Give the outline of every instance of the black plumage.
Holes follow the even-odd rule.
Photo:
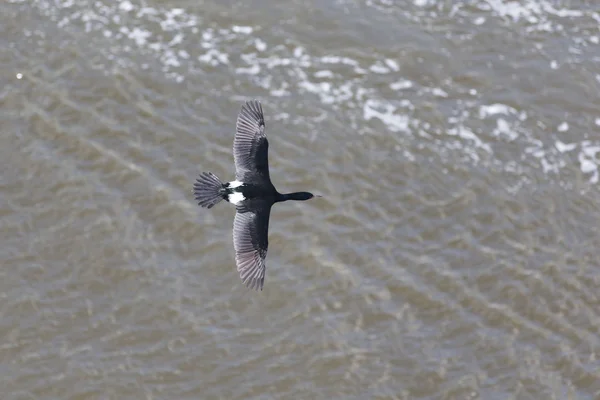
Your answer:
[[[261,104],[257,101],[250,101],[243,106],[238,116],[236,126],[236,132],[233,149],[236,172],[236,179],[241,182],[248,183],[253,183],[259,185],[264,185],[275,192],[275,189],[270,181],[268,159],[268,150],[269,144],[265,132],[265,124]]]
[[[268,149],[269,145],[265,132],[265,125],[261,103],[253,99],[245,103],[238,115],[233,150],[236,173],[236,181],[223,183],[213,174],[209,172],[202,173],[194,185],[193,193],[200,206],[210,208],[224,199],[236,205],[236,212],[233,228],[233,239],[236,256],[237,269],[243,282],[247,287],[258,290],[263,288],[266,268],[265,263],[268,247],[268,231],[271,207],[274,203],[290,200],[307,200],[315,196],[307,192],[299,192],[288,194],[279,194],[270,180],[268,160]]]

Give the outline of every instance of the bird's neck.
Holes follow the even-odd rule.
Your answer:
[[[277,198],[276,202],[281,202],[291,200],[295,200],[300,201],[307,200],[304,192],[295,192],[293,193],[283,194],[279,194]]]

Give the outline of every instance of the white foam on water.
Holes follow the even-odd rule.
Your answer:
[[[499,114],[505,115],[516,114],[517,111],[513,108],[504,104],[500,104],[496,103],[497,104],[485,105],[481,105],[479,109],[479,117],[482,119]]]
[[[471,130],[463,125],[459,125],[458,127],[452,128],[448,130],[448,134],[453,136],[456,135],[461,138],[465,139],[473,143],[475,147],[480,148],[491,154],[493,152],[491,147],[489,144],[485,143]]]
[[[580,164],[581,171],[585,174],[589,174],[591,183],[598,183],[599,179],[599,174],[600,158],[598,155],[600,152],[600,144],[594,144],[587,140],[581,143],[581,150],[578,155],[578,160]]]
[[[431,93],[435,96],[444,98],[448,97],[448,93],[443,90],[444,89],[438,88],[433,88],[432,90],[431,88]]]
[[[130,1],[126,0],[122,1],[121,1],[119,5],[119,10],[126,12],[132,11],[134,9],[133,5]]]
[[[577,147],[577,143],[564,143],[559,140],[555,141],[555,145],[557,149],[560,153],[563,153],[568,152],[573,150]]]
[[[324,55],[313,53],[308,45],[269,36],[255,37],[262,27],[237,24],[219,28],[181,7],[158,6],[150,7],[145,2],[134,0],[100,0],[92,3],[74,0],[31,0],[31,4],[38,7],[64,29],[82,29],[87,34],[109,39],[111,46],[106,46],[107,59],[124,68],[148,68],[148,62],[140,63],[130,56],[140,52],[154,57],[166,77],[182,83],[193,72],[221,68],[276,97],[309,96],[321,105],[324,113],[340,109],[352,130],[358,134],[382,128],[368,122],[377,119],[387,131],[423,137],[422,145],[431,148],[440,155],[463,154],[470,162],[502,165],[509,171],[523,173],[522,161],[537,163],[541,170],[549,174],[557,174],[566,166],[576,164],[592,183],[597,183],[599,178],[598,142],[566,139],[566,133],[573,134],[567,121],[557,122],[554,134],[563,136],[562,141],[535,130],[525,110],[499,103],[486,104],[482,87],[463,87],[448,80],[427,85],[402,77],[402,57],[377,51],[354,58],[340,51]],[[568,8],[545,0],[537,1],[475,0],[477,12],[459,2],[453,3],[450,15],[481,25],[492,20],[519,27],[525,25],[519,32],[524,35],[566,31],[562,21],[584,18],[600,20],[598,13]],[[429,22],[444,9],[427,0],[413,0],[413,8],[409,10],[390,0],[371,0],[366,4],[386,12],[395,12],[412,21]],[[447,106],[457,112],[450,115],[443,115],[448,125],[435,126],[419,119],[417,112],[424,102]],[[583,31],[563,33],[572,54],[579,55],[589,46],[597,46],[600,39]],[[498,160],[494,147],[505,145],[508,140],[521,149],[512,160]],[[569,60],[548,58],[547,71],[569,64]],[[488,130],[479,129],[472,121],[478,116],[480,124],[487,124]],[[600,127],[600,115],[593,122]],[[22,3],[26,0],[9,0],[14,3]],[[600,83],[600,74],[596,74],[596,80]],[[380,84],[385,79],[392,83]],[[445,136],[448,140],[435,140]]]
[[[313,75],[317,78],[333,78],[334,75],[332,71],[328,70],[322,70],[318,71]]]
[[[497,137],[501,137],[505,138],[509,141],[515,141],[519,136],[518,132],[513,128],[509,122],[502,118],[498,118],[496,121],[497,125],[492,134]]]
[[[235,73],[238,74],[244,74],[255,75],[259,74],[261,70],[260,65],[256,64],[254,64],[250,67],[240,67],[236,68]]]
[[[381,63],[377,62],[369,67],[369,70],[375,73],[380,74],[386,74],[390,72],[390,69],[382,65]]]
[[[388,58],[384,60],[385,63],[391,70],[396,72],[400,70],[400,68],[397,62],[394,60]]]
[[[408,80],[400,80],[389,85],[392,90],[396,90],[396,91],[410,88],[414,86],[413,82],[412,82]]]
[[[379,100],[369,99],[364,103],[363,110],[363,117],[365,121],[368,121],[375,118],[381,121],[393,132],[397,132],[401,131],[405,132],[409,132],[409,118],[404,115],[395,114],[396,108],[389,103]]]
[[[217,49],[211,48],[205,54],[198,56],[198,60],[204,63],[209,64],[214,67],[215,67],[221,64],[225,65],[229,64],[229,55]]]
[[[128,37],[134,41],[138,46],[143,46],[148,43],[148,39],[152,36],[151,32],[136,27],[130,32],[128,32]]]
[[[236,33],[240,33],[248,35],[252,33],[254,30],[252,27],[248,26],[241,26],[233,25],[232,27],[232,31]]]
[[[484,2],[491,7],[492,11],[501,16],[510,18],[514,21],[525,20],[533,24],[537,23],[551,15],[564,18],[569,17],[580,17],[584,15],[582,11],[565,8],[556,9],[553,4],[548,1],[541,0],[533,1],[523,1],[487,0]]]
[[[569,126],[567,122],[563,122],[557,127],[557,131],[560,132],[565,132],[569,130]]]
[[[257,37],[254,41],[255,46],[258,51],[262,52],[266,50],[267,48],[267,43],[262,40],[258,38]]]
[[[430,0],[413,0],[415,5],[419,7],[424,7],[430,4]]]

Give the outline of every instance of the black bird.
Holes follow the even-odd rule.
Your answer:
[[[210,208],[224,199],[236,206],[236,212],[233,228],[233,239],[236,256],[237,269],[244,284],[248,287],[256,290],[263,289],[266,268],[265,261],[268,248],[268,227],[271,208],[274,203],[290,200],[308,200],[316,196],[308,192],[298,192],[287,194],[280,194],[275,188],[270,179],[268,161],[268,142],[265,132],[265,126],[261,104],[256,99],[243,104],[237,120],[233,150],[236,172],[236,180],[224,184],[217,176],[210,172],[202,172],[194,185],[193,192],[200,206]]]

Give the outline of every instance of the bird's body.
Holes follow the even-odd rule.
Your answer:
[[[274,203],[290,200],[307,200],[314,197],[311,193],[303,192],[280,194],[275,188],[270,179],[268,161],[268,141],[264,132],[265,127],[261,104],[257,100],[245,102],[238,116],[233,150],[236,170],[236,180],[224,183],[212,173],[208,172],[201,173],[194,186],[193,192],[198,203],[201,207],[211,208],[222,200],[226,200],[236,206],[236,215],[234,220],[233,237],[237,268],[244,285],[257,290],[263,288],[265,275],[265,260],[268,248],[268,231],[270,211]]]

